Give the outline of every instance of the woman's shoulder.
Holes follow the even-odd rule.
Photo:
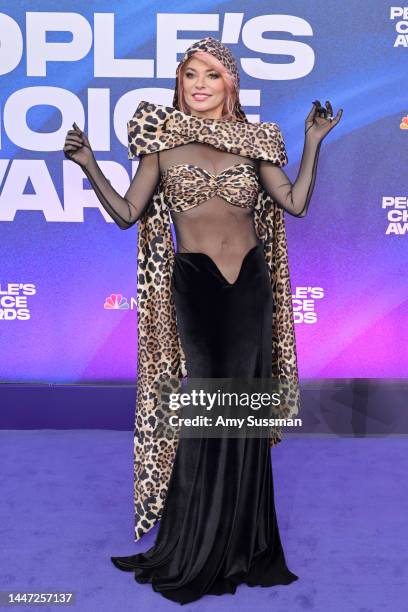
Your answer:
[[[152,125],[158,121],[160,122],[166,119],[166,117],[170,114],[175,110],[173,107],[149,101],[142,100],[139,103],[133,115],[129,121],[127,125],[136,123],[142,119],[146,119],[150,118]]]

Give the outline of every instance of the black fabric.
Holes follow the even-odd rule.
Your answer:
[[[151,582],[153,590],[168,599],[184,604],[194,601],[206,594],[234,593],[238,584],[270,586],[278,584],[288,584],[299,578],[287,568],[281,542],[275,510],[270,446],[267,438],[180,438],[155,545],[146,552],[126,557],[111,557],[112,563],[121,570],[133,572],[135,580],[140,583]],[[212,259],[203,252],[176,252],[172,283],[180,336],[185,353],[188,375],[193,378],[268,377],[271,373],[271,350],[273,300],[270,281],[261,242],[246,251],[235,283],[229,282]]]
[[[104,175],[95,159],[83,170],[103,207],[121,229],[128,229],[135,224],[147,208],[160,181],[160,174],[172,166],[180,164],[190,164],[216,174],[235,164],[244,162],[251,163],[250,158],[221,151],[212,146],[200,143],[190,143],[158,153],[142,155],[129,187],[123,197],[118,193]],[[320,146],[316,148],[309,142],[304,145],[301,162],[296,180],[292,183],[284,171],[276,164],[266,161],[261,161],[256,165],[261,185],[280,207],[293,216],[306,216],[316,178]],[[207,216],[217,229],[225,216],[224,207],[230,206],[221,198],[211,198],[211,206],[207,207]],[[180,213],[173,216],[176,228],[183,242],[192,242],[191,234],[185,230]],[[243,216],[234,218],[234,223],[241,223],[238,229],[243,229]],[[199,210],[200,215],[205,211]],[[216,234],[212,239],[216,240]]]

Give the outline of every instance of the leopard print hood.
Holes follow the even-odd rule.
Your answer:
[[[152,528],[161,515],[178,443],[178,435],[169,436],[165,424],[168,414],[163,401],[163,390],[175,391],[179,381],[187,374],[184,356],[177,330],[176,312],[171,290],[171,280],[175,253],[169,212],[159,184],[138,224],[137,288],[138,322],[138,360],[137,399],[134,442],[135,541]],[[173,107],[142,101],[128,124],[128,154],[130,158],[196,141],[251,158],[268,160],[280,166],[288,163],[284,141],[278,125],[272,122],[249,123],[238,99],[235,108],[237,121],[205,119],[181,112],[177,105],[178,83],[177,76]],[[279,207],[264,189],[260,188],[254,211],[254,223],[257,235],[262,242],[271,282],[274,302],[272,352],[273,366],[272,376],[279,379],[281,396],[280,414],[281,418],[293,418],[299,411],[298,372],[286,235],[283,209]],[[178,68],[198,49],[210,52],[226,66],[236,78],[239,87],[239,75],[235,59],[229,50],[213,37],[207,37],[189,46]],[[274,445],[282,440],[281,428],[273,428],[269,444]]]
[[[204,51],[209,53],[222,63],[233,76],[236,84],[237,98],[234,107],[234,113],[238,120],[248,122],[244,111],[239,100],[240,82],[239,72],[236,60],[230,49],[213,37],[209,36],[194,43],[186,50],[182,59],[178,65],[176,71],[176,81],[173,99],[173,107],[179,110],[178,101],[179,79],[180,70],[183,64],[197,51]]]

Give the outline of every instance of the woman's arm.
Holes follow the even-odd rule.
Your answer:
[[[74,123],[74,129],[67,132],[64,148],[64,152],[67,158],[80,165],[90,182],[101,204],[111,217],[121,229],[127,229],[136,223],[148,205],[160,179],[158,153],[153,153],[141,156],[137,170],[126,193],[123,197],[114,189],[101,170],[95,158],[86,134]]]
[[[150,154],[141,156],[137,170],[126,193],[123,197],[115,190],[102,172],[97,162],[93,156],[87,165],[83,166],[83,170],[90,182],[99,200],[104,208],[121,229],[127,229],[136,223],[149,203],[159,180],[159,169],[157,152]]]
[[[305,140],[301,162],[297,178],[293,184],[283,170],[278,166],[270,162],[261,161],[259,165],[259,175],[262,185],[271,197],[275,201],[293,216],[302,217],[306,215],[309,203],[313,192],[316,176],[319,152],[321,142],[319,143],[306,137]]]
[[[270,162],[260,161],[259,174],[260,180],[265,189],[275,201],[293,216],[302,217],[306,215],[314,187],[321,142],[327,135],[339,122],[343,113],[343,108],[339,110],[334,118],[332,104],[327,100],[323,108],[319,100],[315,100],[305,122],[305,138],[301,162],[297,178],[293,184],[282,169],[278,166]]]

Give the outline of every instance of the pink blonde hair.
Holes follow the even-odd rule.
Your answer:
[[[237,120],[234,110],[237,97],[237,85],[234,77],[221,62],[208,52],[197,50],[189,59],[196,57],[206,63],[211,68],[219,72],[224,82],[226,89],[226,94],[222,114],[222,119],[233,120]],[[188,67],[188,59],[180,67],[178,77],[178,106],[181,111],[185,113],[191,110],[185,102],[184,97],[183,77],[185,71]]]

